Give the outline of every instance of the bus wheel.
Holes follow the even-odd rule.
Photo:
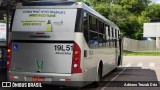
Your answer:
[[[102,66],[101,63],[98,69],[97,80],[95,83],[95,86],[96,88],[99,87],[100,84],[102,80]]]

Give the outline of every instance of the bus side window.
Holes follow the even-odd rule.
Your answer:
[[[115,30],[114,27],[113,29],[112,27],[112,47],[115,47],[115,32],[114,34]]]
[[[88,15],[86,11],[84,11],[83,20],[83,26],[84,36],[87,43],[89,42],[89,32],[88,34],[89,30],[88,22],[89,24],[88,19]]]
[[[106,37],[106,41],[105,42],[108,48],[109,44],[109,26],[107,24],[105,27],[106,32],[105,33]]]
[[[89,42],[88,43],[90,48],[97,48],[98,46],[98,33],[97,30],[98,32],[97,27],[97,19],[90,15],[89,16]]]
[[[90,15],[89,18],[89,26],[90,28],[88,29],[96,32],[98,31],[97,28],[97,19]]]
[[[104,28],[105,30],[104,25],[103,23],[99,21],[99,33],[104,34],[105,34],[105,31]]]
[[[90,34],[89,46],[92,48],[97,48],[98,46],[98,33],[96,33],[91,31],[89,32]]]
[[[115,46],[117,49],[117,44],[118,42],[117,39],[118,41],[117,36],[117,31],[119,30],[115,29]]]
[[[104,23],[100,21],[98,23],[99,37],[99,47],[106,47],[105,40],[106,42],[105,37],[105,32]]]
[[[109,38],[110,36],[109,41],[109,47],[112,47],[112,27],[110,27],[109,30]]]

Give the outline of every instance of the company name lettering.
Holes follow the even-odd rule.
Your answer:
[[[23,13],[34,13],[38,14],[36,13],[49,14],[49,13],[52,14],[65,14],[67,12],[63,11],[54,11],[42,10],[24,10]]]

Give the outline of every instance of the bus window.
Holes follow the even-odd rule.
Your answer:
[[[117,36],[117,31],[119,31],[115,29],[115,47],[117,47],[117,41],[118,43],[117,39],[118,41]]]
[[[120,31],[118,29],[118,38],[120,38]]]
[[[106,46],[105,42],[106,40],[105,39],[105,35],[103,34],[99,34],[99,47],[105,47]]]
[[[109,41],[109,45],[111,48],[113,44],[112,41],[113,37],[112,36],[112,27],[110,27],[109,34],[109,38],[110,36]]]
[[[96,18],[95,18],[91,16],[89,16],[89,25],[90,23],[89,28],[90,26],[89,30],[91,30],[97,32],[97,22]]]
[[[100,21],[98,21],[98,25],[99,35],[99,47],[105,47],[106,44],[105,43],[106,39],[105,41],[105,32],[104,23],[103,23]]]
[[[115,28],[115,38],[117,38],[117,30]]]
[[[88,43],[89,39],[89,34],[88,31],[89,33],[88,29],[89,31],[88,24],[88,16],[85,10],[83,18],[83,26],[84,36],[87,43]]]
[[[98,23],[99,25],[99,33],[104,34],[105,34],[104,25],[103,23],[99,21]]]
[[[96,48],[98,45],[98,34],[94,32],[90,31],[90,37],[89,44],[90,48]]]
[[[108,40],[109,38],[109,34],[108,36],[109,31],[108,33],[109,26],[105,25],[105,32],[106,38],[105,36],[106,40],[105,42],[107,47],[108,46],[109,46]]]
[[[113,27],[112,30],[112,41],[111,39],[112,43],[112,47],[116,46],[115,45],[115,37],[114,33],[115,35],[114,31],[115,31]]]
[[[108,28],[109,30],[108,26],[105,27],[106,31],[106,35],[109,36],[109,33]]]
[[[115,31],[117,32],[117,40],[119,37],[118,33],[119,31],[119,30]]]

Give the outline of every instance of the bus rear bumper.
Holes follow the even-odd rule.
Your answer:
[[[82,73],[74,74],[64,74],[48,73],[39,73],[23,72],[17,72],[9,71],[8,74],[8,79],[9,81],[20,82],[34,82],[33,79],[33,78],[37,77],[42,78],[45,80],[41,82],[42,84],[55,85],[70,86],[77,87],[81,87],[85,85],[85,81],[83,79],[83,75]]]

